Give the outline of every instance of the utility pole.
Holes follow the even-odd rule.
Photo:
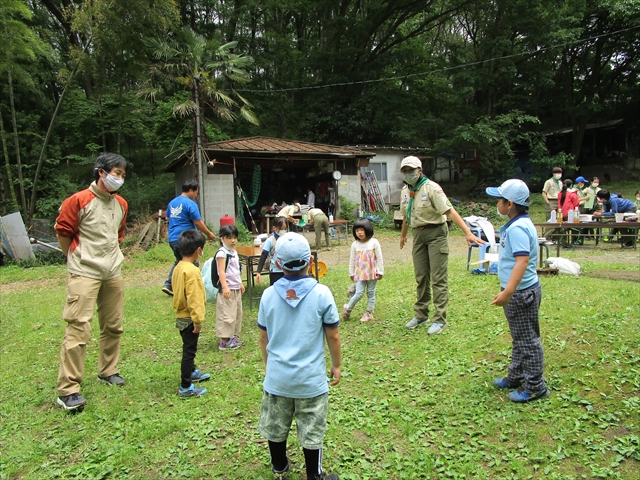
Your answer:
[[[196,116],[196,145],[197,149],[196,151],[198,167],[199,208],[202,219],[206,224],[206,216],[203,185],[203,170],[201,137],[200,120],[199,87],[199,82],[202,78],[201,74],[194,75],[195,98],[196,108],[195,112]]]

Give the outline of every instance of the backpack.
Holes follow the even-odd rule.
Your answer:
[[[217,267],[216,254],[224,249],[220,248],[213,257],[209,258],[203,265],[201,272],[206,294],[206,301],[210,303],[215,303],[216,301],[217,295],[221,287],[219,275]],[[225,264],[225,272],[227,271],[230,259],[233,255],[227,254]]]

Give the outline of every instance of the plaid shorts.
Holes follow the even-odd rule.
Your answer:
[[[273,395],[263,390],[258,431],[263,437],[273,442],[286,442],[294,416],[297,427],[297,438],[300,445],[304,448],[312,450],[321,449],[324,435],[326,430],[328,406],[328,393],[312,398],[295,398]]]

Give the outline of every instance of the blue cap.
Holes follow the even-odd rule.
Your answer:
[[[530,193],[526,183],[518,179],[511,179],[506,181],[499,187],[490,187],[486,188],[486,194],[492,197],[504,198],[513,202],[519,205],[526,206],[530,206]]]
[[[309,244],[305,237],[295,232],[289,232],[284,235],[279,237],[276,243],[275,261],[279,268],[290,271],[300,271],[309,264],[311,256],[311,252]]]
[[[576,178],[574,183],[590,183],[582,176],[580,176]]]

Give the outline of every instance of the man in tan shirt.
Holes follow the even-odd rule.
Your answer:
[[[543,187],[542,195],[545,202],[546,221],[550,219],[552,210],[557,208],[557,202],[558,196],[562,189],[562,182],[561,180],[563,171],[561,167],[554,167],[552,171],[553,174],[551,178],[546,181]]]
[[[447,216],[464,232],[468,246],[472,242],[483,245],[485,242],[473,234],[452,205],[440,186],[422,174],[422,163],[416,156],[408,156],[401,163],[401,171],[406,184],[401,191],[401,209],[403,220],[400,242],[401,249],[406,245],[408,228],[412,227],[413,245],[412,251],[415,277],[417,284],[417,300],[414,306],[414,316],[405,326],[412,329],[429,320],[429,304],[433,295],[434,313],[428,334],[439,334],[446,326],[446,311],[448,303],[448,258],[449,252]]]

